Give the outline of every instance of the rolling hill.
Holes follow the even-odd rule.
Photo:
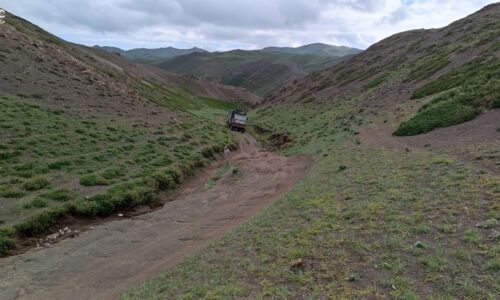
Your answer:
[[[203,53],[199,52],[173,58],[157,64],[161,68],[179,74],[186,74],[209,79],[216,82],[243,87],[261,96],[266,95],[287,83],[305,77],[308,73],[320,70],[336,64],[356,53],[360,53],[358,49],[320,44],[314,44],[295,48],[268,48],[253,51],[235,50],[225,52]]]
[[[233,139],[224,127],[215,122],[231,108],[256,104],[260,99],[240,88],[226,86],[187,76],[178,76],[154,67],[137,64],[115,54],[66,42],[14,15],[7,14],[6,23],[0,26],[0,60],[2,67],[0,82],[0,255],[26,242],[25,238],[44,233],[55,224],[81,218],[92,218],[106,216],[117,210],[158,202],[158,192],[172,189],[205,163],[211,160],[224,144],[234,144]]]
[[[272,147],[290,155],[309,155],[315,158],[315,166],[307,178],[281,199],[236,231],[170,270],[124,295],[122,299],[163,298],[227,298],[252,299],[496,299],[500,293],[498,282],[500,225],[500,4],[496,3],[441,29],[408,31],[386,38],[359,54],[330,68],[310,75],[273,93],[250,116],[253,121],[253,134]]]
[[[95,45],[94,48],[101,49],[113,53],[117,53],[129,59],[139,63],[150,64],[158,63],[167,59],[170,59],[178,56],[185,55],[193,53],[203,53],[208,51],[195,47],[190,49],[180,49],[172,47],[157,48],[155,49],[139,48],[128,50],[124,50],[116,47],[102,46],[103,47]]]
[[[337,46],[320,43],[315,43],[311,44],[305,45],[298,47],[267,47],[260,50],[266,52],[278,52],[292,54],[309,54],[323,56],[330,56],[339,57],[351,55],[361,52],[361,50],[349,47],[343,46]]]

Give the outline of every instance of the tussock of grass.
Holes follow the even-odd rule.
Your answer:
[[[108,180],[101,176],[100,175],[90,174],[91,175],[86,175],[80,178],[80,184],[84,186],[105,186],[110,184],[110,182]]]
[[[75,198],[73,197],[75,197],[69,190],[63,189],[59,189],[57,190],[53,190],[39,195],[43,198],[59,202],[65,202]]]
[[[25,194],[25,192],[17,187],[15,186],[9,186],[3,185],[1,186],[0,187],[0,195],[1,197],[10,198],[22,198]]]
[[[43,176],[37,176],[26,180],[23,184],[23,188],[28,191],[34,191],[42,189],[48,186],[50,183],[49,179]]]

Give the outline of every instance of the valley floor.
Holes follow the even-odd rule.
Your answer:
[[[205,173],[190,182],[175,196],[175,200],[167,203],[160,210],[147,214],[103,224],[83,233],[77,238],[64,240],[48,248],[32,250],[24,254],[2,259],[0,269],[0,299],[112,299],[136,284],[151,278],[177,263],[184,257],[228,232],[282,195],[307,173],[312,163],[311,159],[303,156],[285,157],[257,149],[255,141],[248,135],[240,136],[240,152],[236,153],[230,167],[214,165]]]
[[[122,299],[498,299],[500,262],[499,234],[500,164],[500,133],[497,109],[474,120],[454,127],[442,128],[421,136],[399,138],[391,135],[390,122],[375,121],[362,127],[359,133],[347,136],[343,130],[336,134],[326,134],[339,123],[328,111],[322,115],[320,111],[307,122],[300,122],[308,111],[302,107],[292,107],[286,111],[281,107],[255,113],[252,119],[262,123],[261,128],[273,128],[271,132],[284,132],[281,127],[285,117],[296,121],[292,133],[296,139],[285,151],[290,154],[309,154],[315,156],[315,164],[308,176],[283,197],[227,236],[154,279],[129,291]],[[310,133],[318,130],[317,137]]]

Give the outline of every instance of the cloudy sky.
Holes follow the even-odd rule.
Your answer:
[[[0,0],[0,7],[20,16],[69,41],[87,45],[109,45],[127,49],[141,47],[152,48],[170,46],[181,48],[200,47],[208,50],[255,49],[267,46],[296,46],[316,42],[365,48],[377,41],[392,34],[409,29],[442,27],[477,10],[494,1],[482,0],[457,1],[453,0],[140,0]]]

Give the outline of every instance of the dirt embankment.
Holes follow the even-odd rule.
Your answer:
[[[312,159],[305,157],[285,157],[258,149],[254,140],[248,135],[240,137],[240,152],[235,153],[232,162],[239,172],[238,176],[228,175],[222,178],[213,188],[207,189],[205,184],[219,167],[215,164],[202,175],[186,184],[173,201],[165,204],[163,208],[151,213],[121,220],[117,220],[97,226],[92,230],[83,233],[77,238],[64,240],[50,248],[35,249],[21,255],[2,259],[0,269],[0,299],[113,299],[134,285],[153,277],[165,269],[173,266],[194,251],[219,238],[275,200],[305,176],[312,164]]]

